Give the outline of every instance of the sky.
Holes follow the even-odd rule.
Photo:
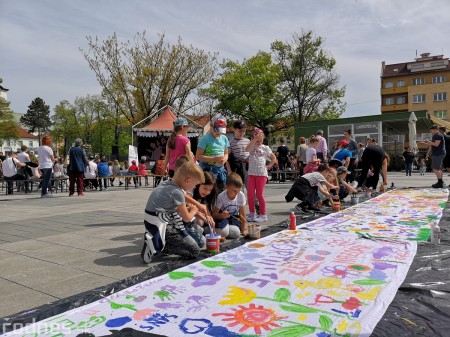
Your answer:
[[[119,40],[126,41],[145,30],[148,40],[157,41],[157,33],[164,33],[170,42],[175,43],[180,36],[184,43],[206,51],[219,53],[219,60],[228,59],[241,62],[255,55],[259,51],[270,51],[270,44],[277,40],[287,42],[295,32],[310,31],[324,39],[323,48],[336,59],[336,72],[340,77],[339,85],[346,87],[345,101],[348,107],[342,117],[349,117],[380,114],[380,74],[382,61],[391,64],[413,61],[421,53],[450,56],[448,13],[450,13],[450,1],[440,0],[210,0],[0,0],[0,76],[3,80],[3,87],[9,89],[8,98],[12,110],[24,114],[34,98],[41,97],[52,110],[63,100],[73,103],[76,97],[100,94],[101,88],[79,49],[88,50],[87,35],[103,40],[116,33]]]

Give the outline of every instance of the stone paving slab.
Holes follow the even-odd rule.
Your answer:
[[[0,289],[2,296],[0,303],[0,317],[6,317],[59,299],[64,298],[138,274],[150,267],[141,262],[140,253],[144,228],[142,220],[144,207],[153,188],[142,188],[127,190],[114,188],[107,192],[87,192],[84,197],[68,197],[68,193],[56,193],[52,199],[42,199],[36,194],[27,195],[17,194],[10,196],[0,195]],[[279,223],[287,219],[290,211],[294,211],[295,202],[285,203],[284,196],[292,184],[271,183],[266,186],[266,197],[269,222],[262,225],[267,226]],[[396,186],[414,187],[429,186],[436,181],[434,175],[428,172],[425,176],[414,175],[406,178],[402,173],[389,174]]]

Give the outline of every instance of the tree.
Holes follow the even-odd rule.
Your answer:
[[[266,126],[274,122],[275,119],[282,117],[285,112],[284,106],[288,98],[289,92],[282,90],[282,78],[281,67],[273,62],[270,54],[263,52],[258,52],[258,54],[248,60],[244,60],[241,65],[237,62],[229,61],[224,62],[221,66],[224,70],[220,78],[214,81],[208,91],[217,99],[218,103],[215,108],[224,115],[233,117],[246,119],[249,124],[263,129],[267,132]]]
[[[0,97],[0,145],[3,144],[4,140],[13,139],[18,139],[18,134],[17,125],[14,119],[13,114],[9,107],[10,103],[5,100],[6,99]]]
[[[50,119],[50,108],[41,98],[37,97],[32,102],[28,107],[26,114],[21,117],[20,120],[21,123],[29,128],[28,131],[29,133],[37,132],[39,137],[39,145],[41,141],[41,135],[48,131],[52,123]]]
[[[132,125],[155,113],[164,106],[169,105],[180,111],[185,110],[191,106],[196,105],[201,98],[197,96],[198,90],[205,86],[215,75],[216,67],[216,56],[199,49],[183,45],[181,38],[173,45],[167,42],[164,35],[159,35],[159,41],[153,44],[148,41],[144,32],[137,34],[132,43],[128,41],[124,43],[118,41],[116,34],[100,43],[98,38],[87,37],[89,47],[88,51],[80,49],[90,67],[95,73],[98,81],[102,88],[104,97],[114,103]]]
[[[345,105],[341,100],[345,94],[345,87],[338,88],[339,76],[333,71],[336,63],[334,58],[322,49],[323,41],[321,37],[314,37],[312,31],[292,35],[292,40],[286,43],[280,41],[276,41],[271,44],[271,49],[277,63],[281,66],[283,81],[289,88],[291,96],[289,103],[296,121],[306,121],[310,119],[321,119],[323,113],[331,114],[331,116],[340,116],[345,110]]]
[[[79,119],[77,115],[76,107],[71,104],[67,101],[63,100],[56,106],[54,110],[55,114],[51,118],[54,124],[51,133],[55,140],[63,142],[63,148],[61,149],[64,157],[68,154],[68,150],[75,139],[79,137],[80,131]]]

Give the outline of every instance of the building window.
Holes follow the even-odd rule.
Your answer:
[[[12,146],[12,143],[9,139],[7,142],[7,146],[10,147]]]
[[[29,141],[29,147],[32,148],[33,146],[33,141]]]
[[[425,79],[423,78],[416,78],[414,79],[413,80],[413,85],[421,85],[425,84]]]
[[[433,96],[434,101],[446,101],[446,93],[434,93]]]
[[[432,79],[432,83],[441,83],[446,82],[446,77],[444,76],[433,76]]]
[[[425,102],[425,94],[416,94],[418,95],[413,95],[413,103],[421,103]]]
[[[448,114],[447,115],[447,110],[437,110],[433,112],[434,116],[441,119],[447,120]]]
[[[385,104],[388,105],[393,105],[394,103],[394,98],[386,98]]]
[[[402,97],[397,97],[397,104],[405,104],[406,102],[406,97],[404,96],[400,96]]]
[[[433,67],[444,66],[445,64],[444,60],[439,60],[441,61],[437,61],[431,62],[431,67]]]
[[[403,87],[407,84],[405,84],[405,80],[398,80],[397,83],[397,87]]]
[[[23,141],[19,141],[18,143],[20,147],[21,146],[23,145]]]
[[[385,82],[385,88],[392,88],[393,86],[393,82],[389,81],[390,82]]]

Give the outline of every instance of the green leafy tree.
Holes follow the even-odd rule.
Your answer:
[[[158,111],[162,107],[169,105],[180,111],[185,110],[192,106],[197,105],[201,99],[198,95],[198,91],[206,85],[214,77],[216,69],[216,55],[208,53],[196,48],[185,46],[180,37],[176,44],[170,44],[162,34],[156,43],[151,43],[143,32],[136,35],[132,42],[119,42],[116,34],[101,42],[96,37],[87,37],[89,47],[89,51],[81,50],[91,69],[95,72],[97,79],[103,90],[103,96],[116,105],[121,112],[132,125],[136,123]]]
[[[79,119],[77,115],[77,110],[75,106],[71,104],[66,100],[62,100],[54,109],[55,114],[51,118],[53,122],[53,128],[51,132],[52,137],[59,143],[63,144],[61,150],[65,157],[67,155],[71,145],[74,141],[80,134],[80,130]]]
[[[39,138],[39,144],[41,140],[41,135],[49,131],[49,129],[52,124],[50,117],[50,109],[49,105],[46,105],[44,100],[43,100],[37,96],[28,107],[27,113],[20,118],[20,122],[24,125],[28,127],[28,132],[32,133],[37,131]]]
[[[345,94],[345,87],[338,87],[339,77],[334,70],[336,63],[335,59],[327,52],[323,48],[323,39],[320,37],[315,37],[311,31],[293,34],[291,41],[287,42],[276,41],[272,43],[271,49],[277,63],[281,66],[283,81],[290,91],[290,95],[289,105],[292,110],[294,119],[301,122],[313,119],[322,119],[328,116],[340,116],[345,110],[345,105],[341,100]]]
[[[12,111],[10,109],[10,103],[4,99],[0,97],[0,145],[3,144],[4,140],[13,139],[18,139],[18,134],[17,125],[14,119]]]
[[[286,113],[285,106],[289,93],[283,90],[281,67],[273,62],[270,54],[261,51],[256,55],[248,60],[244,60],[241,64],[231,61],[227,61],[222,64],[223,73],[211,86],[207,91],[213,95],[218,102],[215,108],[224,115],[236,118],[243,118],[247,120],[249,124],[263,129],[267,132],[267,125],[273,124],[275,120],[282,117]]]

